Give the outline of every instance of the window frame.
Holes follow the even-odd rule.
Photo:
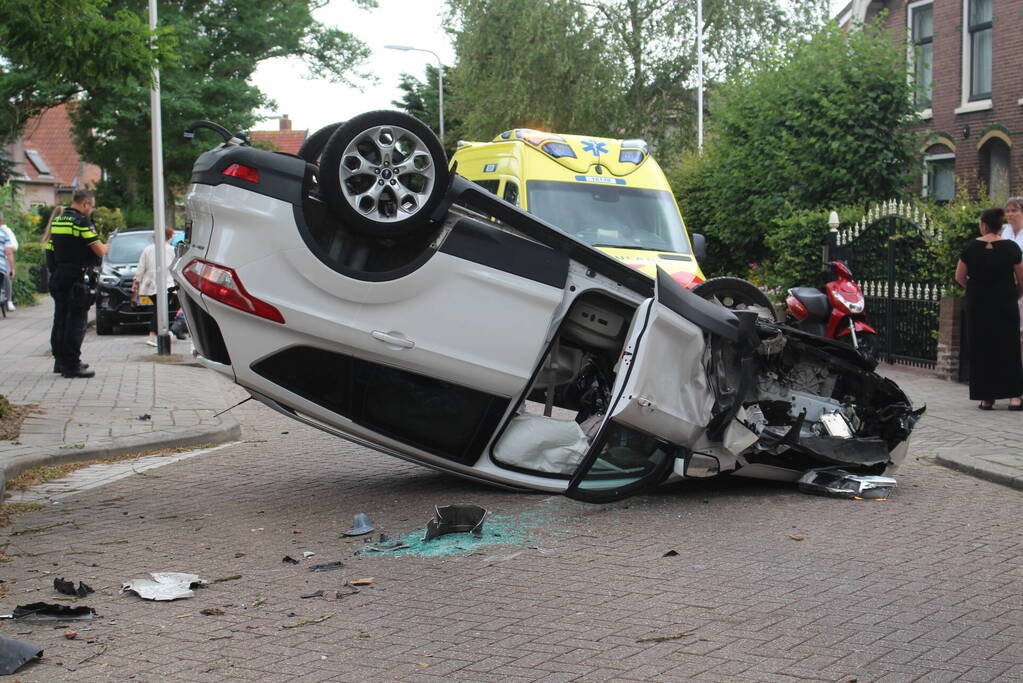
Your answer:
[[[961,106],[955,110],[956,114],[987,110],[992,108],[991,92],[973,95],[974,37],[976,33],[987,30],[992,32],[991,44],[992,48],[991,63],[993,83],[993,52],[994,0],[992,0],[992,18],[987,22],[975,25],[971,24],[971,8],[974,0],[963,0],[962,17],[961,76]]]
[[[909,72],[909,78],[913,88],[914,105],[922,118],[927,119],[932,118],[933,90],[934,83],[933,74],[933,51],[934,33],[933,0],[919,0],[907,4],[907,26],[910,38],[908,62]],[[921,106],[917,101],[917,51],[924,45],[931,45],[931,79],[927,91],[927,106]],[[931,32],[926,39],[917,39],[915,32],[915,24],[914,17],[916,13],[926,7],[932,11]]]
[[[955,152],[946,152],[948,153],[926,154],[924,158],[924,172],[922,178],[922,186],[921,195],[926,198],[930,196],[930,187],[931,165],[935,162],[951,161],[953,172],[953,191],[951,199],[937,199],[934,201],[949,201],[955,197],[955,162],[956,156]]]

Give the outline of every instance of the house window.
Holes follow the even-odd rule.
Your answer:
[[[989,201],[999,204],[1009,197],[1011,188],[1010,179],[1010,149],[1004,140],[997,138],[991,138],[980,150],[980,163],[981,175],[988,188]]]
[[[923,188],[923,195],[938,201],[951,201],[955,196],[955,154],[935,154],[926,156],[925,162],[926,170]]]
[[[968,0],[968,10],[969,72],[970,76],[969,87],[969,101],[990,99],[992,87],[992,52],[993,0]]]
[[[918,110],[930,109],[931,105],[933,79],[932,74],[933,52],[933,7],[932,3],[909,5],[911,33],[911,38],[914,50],[913,61],[914,102]]]

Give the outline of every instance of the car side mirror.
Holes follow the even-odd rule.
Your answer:
[[[693,251],[697,261],[702,262],[706,257],[706,239],[704,235],[699,233],[693,233],[692,235]]]

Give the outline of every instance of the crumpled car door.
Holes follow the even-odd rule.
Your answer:
[[[654,298],[645,300],[636,311],[617,370],[610,407],[593,440],[589,450],[574,473],[566,493],[570,497],[590,502],[607,502],[633,495],[660,483],[671,473],[675,459],[688,455],[688,447],[701,439],[714,419],[716,396],[705,369],[706,330],[738,340],[740,332],[740,321],[728,311],[710,304],[697,310],[686,309],[687,317],[677,312],[695,302],[672,300],[677,291],[666,284],[670,277],[658,277]]]

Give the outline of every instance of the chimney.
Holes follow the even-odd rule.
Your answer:
[[[279,131],[288,131],[292,130],[292,123],[287,114],[283,114],[279,119]]]

